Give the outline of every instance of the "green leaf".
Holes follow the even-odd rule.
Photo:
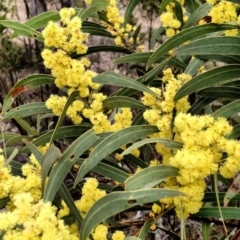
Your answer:
[[[107,71],[101,74],[96,77],[94,77],[92,81],[95,83],[105,84],[117,86],[125,87],[134,89],[140,91],[146,92],[153,95],[158,97],[159,96],[147,87],[141,83],[133,80],[134,79],[129,78],[124,76],[110,71]]]
[[[89,156],[81,166],[75,181],[74,186],[81,180],[83,176],[95,166],[104,158],[110,154],[117,149],[126,144],[151,134],[159,131],[156,127],[152,126],[133,126],[124,129],[112,134],[101,142],[91,153]]]
[[[194,25],[200,20],[207,15],[208,15],[209,12],[212,7],[213,6],[207,3],[203,3],[205,4],[200,5],[189,17],[188,19],[183,26],[182,29],[185,29],[190,27]]]
[[[99,174],[103,176],[119,182],[122,183],[129,177],[129,174],[120,169],[116,164],[116,166],[104,163],[99,162],[92,170],[94,172]],[[83,165],[81,164],[85,161],[83,160],[78,159],[76,162],[76,164]]]
[[[128,178],[125,182],[125,190],[128,191],[143,189],[147,189],[152,188],[160,183],[169,177],[174,177],[178,176],[179,169],[176,168],[171,166],[159,165],[160,166],[156,166],[148,167],[136,173]]]
[[[51,168],[54,162],[55,162],[62,156],[61,152],[58,148],[53,145],[51,145],[43,156],[42,158],[41,175],[41,183],[42,191],[44,191],[46,179]]]
[[[159,37],[159,35],[165,31],[165,27],[164,29],[161,25],[159,28],[155,30],[152,36],[150,44],[150,49],[154,49],[154,47],[158,37]]]
[[[89,27],[101,28],[102,29],[108,29],[106,27],[95,22],[87,21],[87,20],[83,22],[82,25],[82,26],[86,27],[90,26]]]
[[[112,185],[108,184],[104,184],[100,183],[98,186],[98,188],[107,192],[118,191],[119,189],[123,189],[121,188],[123,187],[115,185],[113,184],[114,185],[110,184]],[[111,221],[110,219],[112,225],[113,222],[117,223],[117,222],[113,220]],[[104,224],[106,223],[106,225],[108,220],[107,220],[103,222],[105,223]]]
[[[43,41],[43,37],[42,37],[41,33],[38,32],[34,29],[26,25],[16,21],[6,20],[0,20],[0,24],[13,30],[14,32],[14,37],[19,36],[31,37],[37,39],[37,40],[42,42]]]
[[[235,4],[240,4],[240,1],[238,0],[228,0],[228,2],[237,3]]]
[[[228,179],[223,177],[222,175],[218,174],[218,180],[228,187],[232,186],[231,185],[231,181]]]
[[[140,1],[141,0],[130,0],[128,3],[125,13],[124,20],[124,25],[125,27],[127,23],[128,23],[134,9]]]
[[[55,11],[48,11],[46,12],[45,12],[33,17],[23,24],[34,29],[39,29],[46,26],[50,20],[56,22],[60,20],[60,17],[59,12]]]
[[[10,156],[11,154],[14,150],[15,149],[17,148],[18,150],[19,155],[21,153],[30,153],[29,149],[20,147],[8,147],[7,149],[6,147],[6,152],[7,156]],[[11,161],[10,164],[11,166]]]
[[[141,25],[139,25],[136,29],[133,35],[134,43],[136,43],[138,35],[139,35],[141,29]]]
[[[205,202],[216,202],[216,192],[206,192],[204,197],[202,201]],[[223,202],[223,200],[226,194],[226,192],[221,192],[219,193],[218,193],[220,201]],[[240,194],[235,195],[231,200],[234,201],[239,201],[240,199]],[[230,183],[229,187],[231,185]]]
[[[91,35],[96,36],[100,36],[113,38],[113,37],[110,32],[109,32],[106,30],[102,28],[91,26],[83,26],[81,29],[82,31],[90,34]]]
[[[72,55],[76,58],[79,58],[86,55],[92,54],[98,52],[116,52],[128,54],[131,53],[130,51],[122,47],[116,46],[112,46],[98,45],[100,46],[96,46],[88,47],[88,49],[86,53],[87,54],[76,55]]]
[[[203,89],[197,92],[197,94],[203,97],[214,98],[230,98],[239,99],[240,97],[240,88],[236,87],[221,86],[217,86],[215,87],[211,87]]]
[[[33,140],[32,139],[32,137],[25,136],[23,135],[19,135],[21,136],[17,136],[12,138],[7,141],[6,142],[6,146],[10,146],[9,145],[17,143],[22,142],[23,139],[25,139],[29,141]]]
[[[211,229],[210,227],[210,223],[209,223],[202,221],[202,230],[203,240],[209,240]]]
[[[171,0],[163,0],[160,6],[159,13],[159,15],[161,15],[167,6],[168,5],[173,1]]]
[[[80,239],[86,239],[94,228],[101,222],[106,219],[118,213],[126,210],[135,206],[156,201],[162,198],[169,197],[179,196],[183,195],[181,192],[173,190],[161,189],[148,189],[144,190],[129,191],[119,192],[113,192],[106,195],[96,202],[88,212],[85,217],[82,224],[80,231]]]
[[[146,122],[143,116],[143,112],[144,114],[143,110],[142,112],[139,112],[137,116],[133,119],[132,125],[142,125],[146,124]]]
[[[123,96],[113,96],[108,98],[103,101],[103,105],[104,109],[109,109],[120,108],[129,107],[129,108],[145,110],[149,108],[148,107],[141,103],[141,102],[129,97]]]
[[[75,10],[76,15],[80,18],[81,18],[82,22],[84,22],[81,17],[83,17],[81,16],[85,13],[86,9],[82,8],[74,8]],[[93,4],[93,1],[92,2]]]
[[[71,214],[70,214],[66,216],[64,216],[60,219],[63,220],[65,225],[68,225],[69,226],[73,224],[74,223],[76,223],[75,217]]]
[[[79,156],[85,152],[96,140],[97,138],[93,130],[89,130],[74,141],[67,149],[62,156],[53,167],[49,176],[48,182],[46,186],[45,190],[43,194],[43,199],[46,203],[46,201],[50,201],[52,202],[56,193],[60,187],[63,181],[73,165],[74,165]]]
[[[129,177],[129,176],[130,175],[125,172],[114,166],[103,163],[100,162],[99,164],[92,169],[92,171],[97,173],[105,177],[107,177],[115,181],[122,183]]]
[[[108,6],[108,2],[104,0],[99,0],[98,2],[93,4],[80,15],[82,16],[80,16],[82,20],[83,21],[95,14],[99,11],[103,10]]]
[[[205,106],[204,110],[205,114],[209,114],[212,115],[213,113],[212,106],[210,105],[206,105],[208,106]]]
[[[91,147],[94,148],[95,147],[100,143],[107,137],[111,135],[113,132],[107,132],[103,133],[97,134],[98,139],[95,141]]]
[[[194,58],[194,59],[190,61],[184,72],[184,73],[192,75],[192,76],[196,74],[199,68],[204,65],[205,62],[202,60],[201,60]]]
[[[50,118],[54,119],[55,115],[52,113],[45,113],[47,114],[39,115],[37,116],[36,127],[36,131],[38,134],[38,136],[41,129],[41,122],[43,119]],[[48,129],[51,127],[54,122],[50,120],[50,121],[51,122],[47,121],[49,123],[48,125]]]
[[[4,208],[10,200],[9,197],[5,197],[5,198],[0,199],[0,209]]]
[[[227,138],[230,139],[236,139],[240,137],[240,124],[239,124],[235,126],[234,126],[232,131],[230,135],[229,134]]]
[[[35,135],[39,135],[38,134],[37,130],[36,130],[30,126],[30,124],[26,121],[22,119],[15,119],[18,124],[25,130],[27,131],[27,133],[33,136]]]
[[[148,62],[146,67],[147,69],[154,63],[163,55],[174,48],[190,40],[195,38],[206,34],[215,32],[220,31],[228,30],[236,28],[237,27],[229,24],[218,24],[210,23],[208,24],[200,25],[192,27],[191,27],[180,32],[169,39],[160,46],[151,56]],[[189,45],[185,45],[183,46],[187,46]],[[173,54],[176,54],[176,50],[175,53]],[[189,54],[186,55],[190,55],[190,52]]]
[[[236,100],[232,102],[226,105],[225,105],[212,114],[212,115],[214,118],[223,117],[227,118],[239,112],[240,104],[240,100]]]
[[[233,87],[237,87],[240,88],[240,80],[236,80],[236,81],[224,83],[225,84],[221,84],[221,86]]]
[[[145,52],[141,53],[134,53],[124,56],[122,56],[114,60],[113,63],[117,64],[128,63],[146,63],[151,55],[154,53],[151,52]],[[162,57],[163,61],[164,60],[163,58],[165,57]]]
[[[174,2],[174,6],[173,10],[174,8],[174,14],[175,12],[176,17],[181,23],[182,26],[184,22],[183,19],[183,13],[181,3],[175,0],[172,0],[173,4]]]
[[[72,103],[74,99],[78,96],[79,96],[79,91],[76,91],[72,92],[70,96],[69,96],[67,100],[60,116],[58,119],[58,121],[54,130],[51,137],[50,141],[50,145],[52,144],[53,140],[54,138],[55,140],[55,135],[57,134],[58,130],[60,127],[66,115],[67,110],[68,108]]]
[[[187,6],[187,10],[188,9],[190,14],[193,14],[196,9],[197,9],[197,5],[196,0],[186,0],[185,2]]]
[[[226,207],[232,198],[234,198],[238,193],[239,195],[240,189],[240,175],[238,175],[234,180],[232,184],[228,189],[224,197],[224,207]]]
[[[144,152],[143,157],[144,161],[148,163],[151,161],[152,154],[154,151],[154,147],[149,144],[147,144],[143,149]]]
[[[211,55],[206,54],[204,55],[195,55],[196,58],[203,59],[209,59],[218,61],[231,64],[239,64],[240,62],[240,56],[236,55],[221,55],[213,54],[215,55],[211,54]]]
[[[97,13],[99,20],[100,20],[104,22],[109,24],[108,17],[107,19],[106,12],[99,12]]]
[[[27,91],[28,90],[32,89],[39,86],[46,84],[53,84],[55,78],[50,75],[38,74],[34,75],[32,75],[22,79],[17,82],[7,95],[4,101],[2,112],[5,113],[11,106],[14,101],[14,99],[22,92],[18,90],[20,86],[21,87],[25,87]]]
[[[142,159],[138,158],[131,154],[127,155],[125,155],[124,158],[125,159],[132,165],[136,167],[138,167],[138,166],[142,168],[144,168],[148,167],[147,163],[145,163]]]
[[[221,55],[240,55],[240,37],[226,36],[222,36],[218,37],[211,37],[198,39],[193,41],[178,48],[174,53],[174,54],[183,55],[202,55],[206,54],[209,55],[214,54]]]
[[[191,216],[201,217],[214,218],[220,218],[220,215],[218,207],[202,207],[199,211],[199,212]],[[223,207],[221,208],[224,219],[239,219],[240,212],[240,208],[234,207]]]
[[[68,190],[64,183],[63,182],[58,191],[58,192],[61,197],[64,201],[70,210],[71,213],[74,217],[77,222],[78,222],[79,226],[81,225],[83,219],[78,209],[71,196],[71,195]]]
[[[133,144],[125,150],[124,151],[121,155],[125,155],[131,153],[132,150],[139,148],[146,144],[153,143],[161,143],[164,147],[175,148],[182,148],[183,146],[183,144],[179,142],[169,139],[153,138],[149,138],[151,139],[146,139]]]
[[[0,134],[0,140],[6,142],[11,139],[17,137],[21,137],[21,135],[14,133],[10,132],[6,132],[2,134]]]
[[[171,57],[170,57],[166,59],[158,65],[152,69],[144,75],[139,78],[134,82],[137,82],[147,84],[151,83],[152,79],[153,81],[155,77],[161,73],[164,68],[168,63],[170,61]],[[137,91],[133,89],[129,89],[128,87],[125,87],[118,92],[113,95],[129,96],[136,92]],[[157,95],[155,94],[154,94],[155,96]]]
[[[174,98],[175,102],[176,101],[194,92],[206,87],[216,84],[221,84],[225,82],[228,82],[233,81],[239,78],[240,76],[240,65],[238,64],[231,64],[233,65],[229,65],[216,68],[203,73],[195,77],[181,87],[177,92]]]
[[[124,63],[147,63],[148,60],[153,53],[151,52],[147,52],[145,53],[136,53],[130,54],[126,56],[123,56],[114,60],[113,63],[119,64]],[[176,58],[172,57],[167,64],[181,69],[185,69],[186,67],[186,65],[181,61]],[[160,62],[164,61],[165,59],[169,57],[169,56],[170,55],[166,54],[162,56],[161,56],[157,63]]]
[[[152,218],[151,218],[147,220],[144,224],[140,231],[138,236],[141,240],[145,240],[146,237],[148,232],[149,232],[151,225],[156,221]]]
[[[174,57],[171,57],[168,63],[168,65],[173,66],[180,69],[185,69],[186,68],[186,64],[178,59]],[[159,62],[163,62],[161,61],[156,61]]]
[[[4,166],[6,166],[10,164],[10,163],[15,157],[18,153],[18,149],[16,147],[14,150],[8,158],[4,163]]]
[[[5,114],[3,118],[3,120],[7,120],[13,118],[22,118],[30,116],[37,114],[51,113],[51,110],[47,109],[45,105],[45,103],[41,102],[37,102],[39,103],[31,103],[20,106],[12,109],[6,113]]]
[[[60,127],[57,132],[53,139],[54,142],[57,139],[65,139],[71,137],[77,137],[79,136],[91,128],[91,125],[89,124],[79,124],[81,125],[73,126],[68,126]],[[54,130],[50,130],[45,133],[43,133],[40,137],[36,138],[33,142],[34,145],[38,146],[43,145],[49,142]]]
[[[189,110],[188,112],[192,114],[193,115],[195,115],[196,114],[206,106],[216,100],[215,98],[206,98],[200,97],[192,106]]]
[[[40,165],[42,166],[42,159],[43,155],[42,154],[34,144],[24,139],[22,140],[27,147],[35,157]]]
[[[154,81],[154,78],[160,74],[164,68],[168,63],[171,60],[172,56],[171,56],[167,58],[163,61],[148,72],[144,75],[137,79],[136,81],[143,82],[146,84],[152,83],[151,82],[153,79]]]
[[[22,172],[22,164],[19,164],[21,163],[15,161],[11,161],[9,164],[11,167],[11,171],[12,175],[20,177],[23,177]]]
[[[224,219],[222,212],[222,210],[219,196],[218,183],[219,183],[218,178],[218,174],[215,173],[212,177],[211,175],[211,179],[213,180],[213,185],[214,189],[216,192],[216,197],[218,209],[220,216],[221,219]],[[225,233],[227,233],[227,230],[225,225],[224,220],[222,220],[223,226]]]

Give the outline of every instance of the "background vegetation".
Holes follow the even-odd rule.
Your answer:
[[[3,143],[0,158],[1,173],[0,180],[0,206],[3,210],[0,216],[0,231],[2,239],[108,239],[239,239],[239,181],[238,172],[240,168],[239,115],[239,6],[237,1],[146,1],[132,0],[128,2],[95,0],[83,2],[45,1],[24,2],[27,18],[24,22],[12,20],[16,13],[16,3],[3,1],[0,5],[2,11],[0,32],[2,45],[0,50],[1,64],[1,124],[4,128],[17,126],[16,132],[2,129],[1,139]]]

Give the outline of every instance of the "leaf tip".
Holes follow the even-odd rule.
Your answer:
[[[25,144],[29,143],[29,142],[25,137],[24,139],[23,137],[22,142]]]

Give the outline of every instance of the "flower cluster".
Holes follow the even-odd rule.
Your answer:
[[[103,100],[107,97],[101,93],[96,93],[92,95],[93,102],[90,104],[90,108],[85,108],[82,112],[83,116],[89,119],[93,125],[93,128],[96,133],[109,132],[115,132],[124,128],[127,127],[131,126],[132,122],[132,113],[130,108],[125,108],[119,109],[119,112],[114,115],[113,120],[114,121],[110,121],[108,117],[104,112],[103,105]]]
[[[231,2],[226,1],[222,0],[217,2],[218,1],[212,0],[207,0],[208,3],[213,5],[208,15],[211,17],[211,21],[214,23],[220,24],[225,23],[230,23],[237,22],[239,25],[240,21],[240,16],[238,16],[238,9],[237,5]],[[229,30],[225,31],[225,35],[234,36],[235,36],[238,34],[238,30],[236,29],[232,29],[234,30]]]
[[[40,174],[41,168],[35,157],[31,154],[30,158],[30,162],[22,166],[22,173],[25,178],[18,177],[11,175],[11,167],[4,167],[4,162],[5,160],[2,154],[2,150],[0,150],[0,167],[1,173],[0,180],[1,194],[0,199],[9,197],[9,201],[7,207],[7,211],[0,214],[0,232],[3,236],[3,240],[18,239],[67,239],[72,240],[79,239],[79,230],[77,224],[75,223],[69,226],[66,226],[61,218],[70,214],[70,211],[64,201],[62,201],[62,209],[57,212],[57,209],[48,202],[44,203],[41,199],[42,194],[41,187],[41,181]],[[98,189],[98,182],[94,177],[87,180],[82,189],[82,196],[80,200],[76,200],[75,203],[77,207],[83,216],[87,213],[94,203],[107,193],[103,190]],[[107,239],[108,227],[104,225],[100,224],[95,229],[92,234],[95,240],[100,240]],[[122,240],[126,237],[122,231],[115,231],[112,236],[112,240]],[[45,153],[49,146],[47,145],[39,148],[42,153]]]
[[[151,88],[159,97],[144,93],[141,101],[151,109],[145,110],[143,116],[150,125],[158,126],[159,132],[150,136],[169,139],[173,139],[179,142],[183,143],[183,148],[178,150],[164,147],[162,144],[158,143],[155,146],[156,150],[162,157],[162,163],[179,168],[179,175],[175,180],[171,179],[166,180],[166,187],[179,190],[187,194],[188,197],[177,198],[169,200],[168,206],[175,205],[178,216],[180,216],[180,205],[183,209],[184,218],[187,218],[190,214],[198,212],[202,205],[202,201],[206,187],[204,179],[208,176],[219,172],[225,177],[229,178],[234,176],[236,172],[240,170],[240,165],[237,160],[240,153],[240,145],[237,141],[227,139],[227,136],[232,132],[232,127],[225,118],[220,118],[214,119],[211,115],[199,116],[192,116],[186,113],[190,106],[187,97],[183,98],[176,102],[173,101],[175,93],[182,85],[190,80],[192,76],[185,74],[180,74],[175,77],[170,68],[163,71],[162,84],[162,90],[155,88]],[[153,213],[159,214],[167,207],[161,199],[161,205],[154,204],[152,208]],[[175,108],[176,116],[172,116]],[[159,163],[156,161],[155,165]]]
[[[58,88],[67,89],[69,95],[74,91],[79,91],[79,98],[75,99],[69,107],[66,113],[74,124],[80,124],[84,117],[90,120],[96,133],[112,131],[114,132],[130,126],[132,122],[132,113],[130,108],[119,109],[119,112],[113,117],[113,121],[110,121],[108,115],[104,113],[103,102],[107,97],[101,93],[97,93],[96,90],[100,85],[92,82],[92,78],[98,74],[90,70],[85,69],[90,66],[90,61],[86,58],[74,59],[70,56],[74,52],[80,54],[84,54],[87,50],[87,46],[83,43],[87,41],[88,34],[81,32],[81,19],[73,15],[75,14],[75,10],[71,8],[68,9],[64,8],[60,10],[62,25],[61,27],[56,23],[50,22],[44,30],[43,33],[44,41],[46,48],[42,51],[42,56],[44,60],[44,65],[51,70],[51,74],[56,78],[55,83]],[[65,96],[51,95],[46,102],[46,108],[51,109],[56,116],[60,116],[66,103],[67,99]],[[114,12],[116,10],[115,1],[110,1],[108,9],[109,17],[113,24],[113,21],[118,20],[118,17],[114,19],[110,12]],[[127,25],[127,31],[130,27]]]
[[[170,68],[165,69],[163,72],[163,78],[162,76],[163,85],[162,90],[155,88],[150,88],[159,96],[158,98],[150,94],[145,93],[141,100],[142,100],[143,104],[150,107],[150,109],[146,110],[143,115],[144,119],[151,125],[157,126],[159,130],[159,133],[153,134],[152,137],[157,137],[171,139],[172,137],[172,133],[170,128],[173,117],[172,113],[175,107],[177,113],[182,112],[186,112],[191,107],[186,96],[177,102],[175,103],[173,99],[177,91],[183,84],[187,82],[191,79],[190,75],[184,73],[180,74],[175,77]],[[157,144],[156,147],[157,151],[161,153],[164,159],[169,157],[168,153],[172,151],[168,149],[163,149],[161,144]]]
[[[2,149],[0,149],[0,199],[7,197],[11,191],[11,190],[13,183],[11,182],[13,182],[11,178],[12,178],[11,172],[11,168],[9,167],[4,167],[5,158],[4,158]]]
[[[56,95],[52,94],[48,99],[46,102],[46,106],[48,109],[52,109],[52,111],[56,116],[60,116],[63,110],[67,100],[68,99],[64,96],[61,97]],[[74,124],[79,124],[82,122],[82,118],[80,114],[84,107],[84,102],[81,100],[77,99],[72,102],[72,103],[68,108],[66,113],[69,118],[71,119]]]
[[[170,153],[163,163],[179,168],[179,176],[176,178],[177,182],[167,182],[167,187],[173,187],[173,189],[178,189],[188,195],[188,197],[180,198],[175,198],[173,202],[176,206],[176,211],[179,216],[180,214],[180,205],[183,209],[184,217],[187,218],[190,213],[197,213],[202,205],[202,201],[206,187],[204,179],[208,176],[220,172],[224,177],[229,178],[233,177],[240,168],[240,164],[237,160],[240,155],[240,145],[237,141],[227,139],[227,135],[231,134],[232,128],[224,117],[215,119],[209,115],[201,116],[191,116],[190,114],[180,113],[176,116],[174,123],[174,133],[178,141],[183,142],[183,148],[179,150]],[[154,206],[153,211],[156,212],[162,210]]]
[[[81,31],[81,20],[78,16],[74,16],[76,11],[72,8],[62,8],[60,11],[62,25],[61,26],[54,22],[49,22],[45,29],[42,32],[44,39],[45,48],[42,52],[42,56],[44,60],[44,65],[51,70],[51,74],[55,77],[55,83],[58,88],[67,89],[69,95],[74,91],[79,91],[79,98],[74,101],[68,109],[67,114],[75,124],[79,124],[82,122],[82,118],[80,114],[86,105],[86,101],[82,100],[90,96],[91,91],[98,89],[100,85],[92,82],[92,78],[98,74],[90,70],[87,70],[91,63],[87,58],[73,59],[71,55],[72,53],[85,54],[88,48],[85,43],[88,39],[88,34]],[[61,96],[51,95],[49,99],[46,102],[47,108],[51,109],[55,115],[60,116],[66,102],[66,96]]]
[[[82,189],[82,196],[80,200],[76,200],[75,203],[77,207],[81,212],[82,214],[86,214],[89,210],[94,204],[95,202],[101,198],[106,195],[106,192],[97,188],[98,187],[98,183],[97,179],[93,178],[89,178],[85,183]],[[62,208],[58,213],[58,217],[61,218],[69,214],[70,213],[69,209],[65,203],[66,202],[62,201]]]
[[[110,238],[107,238],[108,231],[108,227],[106,226],[107,225],[99,224],[94,230],[92,234],[92,235],[94,239],[95,240],[107,240]],[[118,230],[114,232],[112,236],[112,240],[123,240],[125,239],[125,235],[122,231],[118,231]]]
[[[165,11],[162,15],[161,13],[160,19],[162,26],[162,27],[166,28],[166,35],[167,37],[171,37],[178,33],[181,27],[182,23],[177,18],[175,14],[175,3],[170,3],[170,4],[166,6],[166,13]],[[180,0],[179,2],[180,2],[184,15],[183,17],[183,21],[186,22],[188,18],[188,15],[186,14],[186,10],[184,6],[184,0]]]
[[[30,240],[35,239],[57,239],[76,240],[80,238],[75,234],[71,234],[68,228],[64,223],[63,220],[59,220],[56,216],[56,208],[52,206],[50,202],[45,203],[41,200],[36,203],[30,193],[19,193],[14,196],[13,200],[14,210],[1,213],[0,216],[0,231],[3,236],[3,240],[18,239]]]
[[[188,217],[189,213],[196,213],[202,205],[202,200],[206,186],[204,179],[209,175],[217,173],[222,164],[224,153],[228,152],[224,145],[227,141],[226,136],[232,131],[232,127],[229,124],[226,119],[222,118],[215,119],[209,115],[201,116],[191,116],[190,114],[180,113],[176,117],[174,123],[174,132],[177,136],[178,140],[183,143],[183,148],[177,151],[167,160],[169,165],[179,168],[179,175],[177,178],[178,185],[180,190],[188,195],[188,198],[181,198],[184,216]],[[179,198],[176,198],[174,201],[177,206],[176,210],[179,216],[180,215]],[[228,161],[226,160],[226,165]]]
[[[212,7],[210,11],[207,16],[211,18],[211,22],[219,24],[226,23],[235,23],[240,24],[240,16],[238,12],[238,5],[232,2],[227,1],[223,0],[218,1],[216,0],[207,0],[206,2],[212,5]],[[160,20],[162,24],[162,25],[166,30],[166,35],[167,37],[171,37],[175,35],[175,34],[179,32],[182,24],[177,18],[175,14],[175,3],[170,3],[170,4],[166,6],[166,12],[165,12],[160,16]],[[183,22],[186,22],[188,19],[188,14],[185,6],[184,5],[184,1],[180,1],[181,7],[182,5],[183,18]],[[223,33],[228,36],[234,36],[238,35],[238,31],[237,29],[233,29],[231,30],[227,30]],[[205,24],[210,21],[206,21],[204,17],[203,19],[201,19],[196,23],[199,25]]]
[[[58,25],[58,23],[50,21],[47,26],[42,32],[43,37],[45,46],[50,48],[52,47],[61,49],[65,52],[62,52],[63,56],[67,54],[70,54],[76,51],[78,55],[79,54],[83,54],[87,52],[87,47],[84,43],[88,38],[88,34],[84,33],[80,30],[82,25],[80,17],[74,16],[76,11],[72,8],[63,8],[59,12],[63,26]]]
[[[80,200],[76,200],[75,203],[80,212],[84,217],[86,213],[87,213],[94,204],[97,201],[101,198],[106,195],[106,191],[98,189],[98,183],[97,179],[93,178],[89,178],[85,183],[82,189],[82,196]],[[93,230],[92,235],[94,239],[95,240],[107,240],[108,228],[106,225],[100,224]],[[58,217],[59,219],[70,214],[70,211],[64,201],[62,201],[62,208],[58,213]],[[124,233],[121,231],[117,231],[112,235],[112,240],[123,240],[125,237]],[[77,227],[76,223],[75,223],[70,226],[70,232],[72,228],[74,231],[72,232],[77,232]]]
[[[117,2],[116,0],[109,0],[109,4],[106,10],[106,15],[108,19],[109,23],[110,24],[102,23],[106,25],[108,31],[115,37],[114,41],[116,45],[124,47],[131,49],[134,49],[134,45],[139,41],[139,38],[134,39],[133,36],[137,28],[136,27],[129,24],[124,25],[124,18],[120,16],[120,13],[118,7],[116,6]],[[144,51],[144,46],[139,44],[138,49],[140,51]]]
[[[15,207],[13,203],[13,200],[16,194],[19,194],[24,192],[28,192],[31,196],[35,202],[39,201],[42,195],[41,186],[41,170],[40,165],[37,161],[33,154],[30,155],[30,161],[22,166],[22,171],[23,177],[17,176],[13,176],[11,172],[11,166],[4,166],[5,161],[2,154],[2,150],[0,148],[0,187],[1,191],[0,192],[0,199],[7,197],[9,198],[6,208],[10,211],[14,209]],[[43,154],[47,150],[48,146],[39,147],[39,149]]]
[[[89,178],[84,185],[82,189],[82,194],[83,194],[80,200],[78,201],[76,201],[76,205],[81,212],[86,213],[88,212],[90,208],[94,205],[94,203],[107,194],[106,193],[106,192],[97,188],[98,187],[98,183],[97,179],[93,178]]]
[[[76,206],[79,210],[82,216],[84,217],[85,215],[94,204],[95,202],[101,198],[106,195],[106,192],[97,188],[98,187],[98,183],[97,179],[93,178],[89,178],[85,183],[82,189],[82,197],[78,200],[75,201]],[[94,240],[108,239],[106,237],[108,231],[107,226],[101,225],[100,223],[95,229],[94,234],[93,232]],[[62,206],[57,215],[59,219],[70,214],[70,211],[68,207],[64,201],[62,200],[61,204]],[[76,223],[72,223],[69,227],[71,233],[78,233],[78,227]],[[99,236],[104,236],[103,238],[99,238]]]
[[[30,155],[29,162],[23,165],[21,170],[23,177],[12,175],[10,166],[4,166],[5,160],[2,154],[2,150],[0,148],[0,189],[1,187],[0,195],[0,199],[9,197],[9,200],[6,206],[6,212],[2,211],[0,215],[0,232],[3,236],[3,240],[18,239],[37,239],[65,239],[74,240],[79,239],[76,230],[73,234],[68,227],[64,225],[64,221],[56,218],[56,208],[51,205],[51,203],[44,203],[41,199],[42,195],[41,184],[41,167],[33,154]],[[49,145],[39,147],[39,149],[43,154],[48,150]]]
[[[160,16],[160,20],[162,24],[162,26],[166,28],[166,35],[169,37],[171,37],[175,35],[178,31],[177,28],[178,30],[181,26],[181,22],[174,17],[174,13],[169,11],[164,13]]]

